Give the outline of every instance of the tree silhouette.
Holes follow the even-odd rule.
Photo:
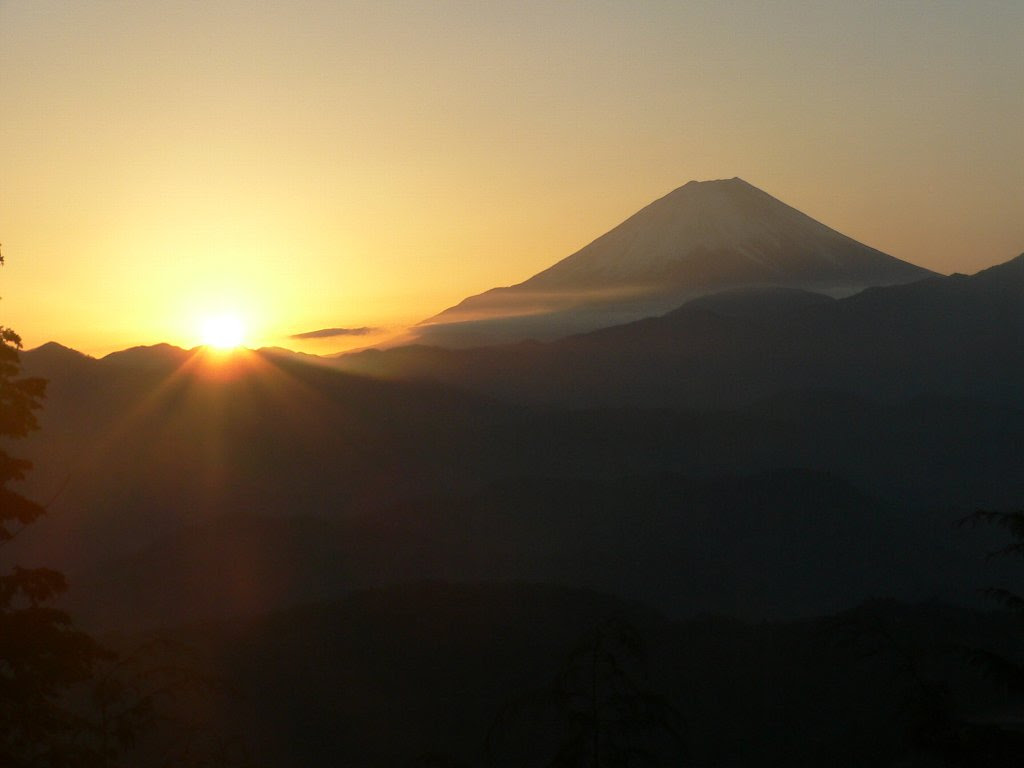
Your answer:
[[[982,671],[988,678],[1001,685],[1013,694],[1024,695],[1024,663],[987,650],[970,648],[966,653],[971,663]],[[980,510],[960,522],[967,525],[990,524],[1004,529],[1010,534],[1011,542],[991,553],[990,557],[1010,556],[1024,558],[1024,510],[1006,512],[986,510]],[[1024,621],[1024,596],[1004,587],[986,587],[981,592],[1019,619]]]
[[[554,693],[560,702],[568,726],[561,744],[550,765],[554,767],[585,766],[599,768],[657,763],[657,743],[667,735],[678,747],[682,743],[676,712],[667,699],[647,688],[644,646],[636,629],[624,621],[612,619],[603,623],[581,641],[568,657],[556,682]]]
[[[930,668],[936,658],[949,653],[950,647],[935,643],[932,637],[923,641],[900,627],[900,615],[894,611],[898,604],[893,600],[874,600],[863,604],[855,609],[825,620],[823,625],[830,637],[842,647],[854,653],[856,660],[854,668],[869,673],[882,671],[885,687],[879,691],[885,698],[899,704],[892,724],[912,754],[934,758],[944,765],[961,765],[964,751],[964,724],[955,711],[950,688],[946,681],[935,676]]]
[[[619,619],[608,619],[586,634],[567,656],[549,687],[530,693],[509,705],[501,714],[489,738],[489,750],[493,758],[501,740],[552,746],[549,754],[541,760],[549,768],[625,768],[636,765],[662,765],[667,760],[677,765],[685,750],[681,730],[681,718],[668,699],[648,687],[645,650],[639,634],[633,626]]]
[[[196,672],[194,664],[168,654],[169,643],[149,643],[128,656],[116,654],[76,627],[67,613],[55,607],[55,601],[69,587],[63,574],[50,568],[13,566],[0,572],[0,768],[113,768],[131,763],[130,751],[143,735],[154,736],[162,723],[165,744],[158,746],[161,764],[180,766],[254,766],[246,745],[211,727],[206,734],[198,724],[172,719],[161,711],[160,704],[207,689],[213,683]],[[21,440],[39,427],[35,412],[41,407],[46,388],[44,379],[22,376],[20,357],[21,339],[12,329],[0,325],[0,441]],[[45,512],[44,507],[12,489],[10,484],[23,480],[33,465],[26,459],[13,457],[0,444],[0,556],[7,554],[4,547]],[[183,647],[173,647],[179,658]]]
[[[101,744],[88,737],[87,728],[69,699],[71,688],[90,679],[97,664],[110,655],[87,634],[75,628],[67,614],[53,606],[54,600],[68,588],[64,575],[51,569],[14,567],[0,575],[0,764],[9,768],[44,766],[93,766],[105,764],[107,757]],[[12,329],[0,326],[0,439],[22,439],[38,426],[35,414],[45,393],[45,381],[21,376],[19,353],[21,339]],[[43,515],[43,507],[10,488],[11,483],[24,479],[32,464],[0,448],[0,546],[8,544],[20,531]]]

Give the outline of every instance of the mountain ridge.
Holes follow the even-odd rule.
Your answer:
[[[1011,350],[1019,349],[1024,336],[1024,256],[969,276],[937,276],[907,284],[870,288],[847,298],[815,300],[808,292],[760,291],[718,293],[685,303],[664,314],[542,342],[521,342],[465,349],[425,345],[349,355],[336,361],[343,369],[379,375],[435,379],[512,401],[554,403],[571,401],[577,406],[640,404],[676,408],[731,406],[786,389],[837,387],[898,400],[931,390],[951,395],[983,396],[1001,402],[1017,400],[1024,389],[1024,370]]]
[[[691,181],[654,201],[578,251],[520,283],[474,295],[415,326],[426,342],[453,347],[529,338],[550,339],[664,313],[689,299],[728,288],[769,287],[795,288],[836,296],[850,295],[868,287],[913,282],[936,274],[883,253],[832,229],[737,177],[725,180]]]

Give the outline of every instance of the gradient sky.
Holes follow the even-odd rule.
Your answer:
[[[973,272],[1024,252],[1024,2],[786,2],[332,2],[309,0],[146,2],[0,0],[0,237],[8,263],[0,273],[0,323],[16,328],[30,347],[52,339],[92,354],[161,340],[192,347],[204,314],[239,311],[249,323],[249,345],[278,344],[324,352],[373,339],[366,334],[291,343],[286,336],[323,328],[392,327],[419,320],[489,287],[518,282],[583,246],[643,206],[689,180],[738,176],[865,244],[940,272]]]

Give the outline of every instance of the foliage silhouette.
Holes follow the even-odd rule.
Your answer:
[[[973,714],[956,700],[948,682],[950,670],[963,669],[963,660],[982,673],[983,678],[1009,695],[1003,698],[1003,707],[1024,693],[1024,664],[1011,655],[963,642],[941,642],[934,637],[922,638],[900,627],[898,615],[892,611],[888,601],[876,601],[830,621],[827,626],[844,644],[859,653],[857,668],[864,670],[870,665],[887,671],[899,703],[898,718],[910,764],[961,766],[1001,766],[1019,759],[1024,750],[1024,733],[1012,717],[1006,722],[988,712]],[[990,557],[1009,555],[1024,557],[1024,511],[1012,512],[979,511],[958,522],[962,525],[994,524],[1010,532],[1012,542],[990,553]],[[1020,619],[1024,619],[1024,598],[1006,587],[989,587],[980,591]]]
[[[171,743],[158,745],[155,759],[161,764],[180,766],[249,766],[254,764],[244,744],[226,738],[217,729],[206,735],[197,723],[176,721],[159,705],[209,684],[190,664],[179,659],[168,661],[166,644],[150,643],[127,655],[118,655],[75,626],[69,615],[54,604],[69,586],[63,574],[50,568],[24,568],[16,565],[0,576],[0,765],[4,768],[111,768],[135,763],[129,754],[144,733],[152,737],[161,720],[172,727],[163,729]],[[19,334],[0,325],[0,438],[21,439],[39,427],[35,412],[41,407],[46,387],[45,379],[21,376]],[[45,508],[9,487],[11,483],[23,480],[33,465],[27,459],[15,458],[0,446],[0,548],[45,513]]]
[[[685,752],[679,713],[667,698],[649,688],[644,645],[637,630],[627,622],[615,618],[606,620],[585,635],[566,657],[550,685],[543,690],[531,692],[510,703],[500,715],[488,738],[488,751],[500,763],[510,740],[543,744],[553,752],[542,760],[550,768],[614,768],[644,764],[660,766],[666,758],[676,763]],[[536,738],[522,731],[534,729]]]
[[[1024,663],[984,649],[972,648],[963,650],[969,662],[981,671],[984,676],[1015,694],[1024,694]],[[1010,535],[1011,541],[1006,545],[990,553],[989,557],[1010,556],[1024,558],[1024,510],[1006,512],[987,510],[979,510],[961,521],[961,525],[989,524],[1005,529]],[[1004,609],[1024,622],[1024,596],[1004,587],[987,587],[981,589],[982,594],[999,604]]]
[[[64,575],[51,569],[14,567],[0,575],[0,764],[9,768],[44,766],[108,766],[115,746],[112,741],[90,738],[89,727],[68,696],[74,687],[91,680],[97,664],[111,655],[86,633],[74,627],[68,614],[54,607],[54,601],[68,588]],[[39,427],[35,415],[46,391],[43,379],[21,377],[20,359],[21,339],[12,329],[0,326],[0,438],[20,439]],[[44,513],[43,507],[10,488],[10,484],[24,479],[32,464],[0,448],[0,545],[6,544]]]
[[[119,752],[126,765],[155,765],[182,768],[251,768],[257,764],[246,742],[225,730],[223,723],[211,717],[207,703],[213,694],[221,693],[225,687],[219,680],[201,672],[202,665],[194,649],[185,644],[157,637],[143,642],[131,650],[122,652],[100,665],[88,691],[88,701],[83,707],[93,738],[111,752]]]
[[[954,711],[949,687],[946,682],[933,676],[929,668],[935,654],[949,653],[950,649],[930,643],[923,644],[902,632],[890,609],[890,601],[877,601],[827,621],[825,627],[840,644],[853,652],[857,660],[855,668],[875,667],[890,684],[892,693],[899,702],[897,724],[907,749],[913,754],[933,757],[943,764],[960,765],[963,750],[963,724]]]

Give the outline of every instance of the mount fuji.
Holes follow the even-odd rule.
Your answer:
[[[421,341],[444,346],[468,346],[529,338],[550,339],[665,313],[694,298],[730,289],[799,289],[841,298],[867,288],[913,282],[934,275],[930,271],[900,260],[862,244],[818,222],[741,179],[691,181],[649,205],[580,250],[521,283],[472,296],[415,326]]]

